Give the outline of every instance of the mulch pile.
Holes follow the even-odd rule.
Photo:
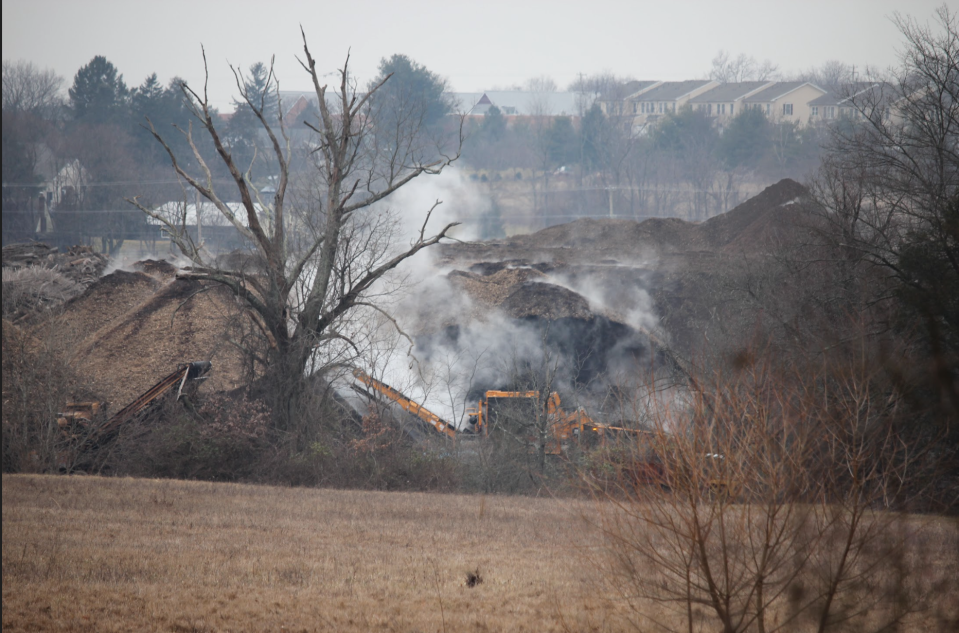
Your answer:
[[[65,252],[40,242],[30,242],[7,245],[2,248],[2,267],[16,269],[35,266],[56,270],[74,282],[87,286],[95,282],[107,267],[109,258],[87,246],[74,246]]]
[[[802,201],[806,191],[801,184],[786,178],[726,213],[697,224],[674,218],[655,218],[640,222],[616,219],[583,219],[524,235],[493,242],[446,245],[439,249],[440,264],[456,269],[447,277],[467,292],[477,306],[502,309],[515,318],[534,316],[552,320],[565,317],[587,319],[602,315],[621,323],[617,313],[631,310],[627,304],[637,289],[645,289],[656,302],[655,311],[675,344],[681,338],[688,344],[702,334],[701,322],[711,310],[711,302],[742,266],[743,258],[764,258],[775,245],[809,224],[809,215]],[[552,281],[555,274],[567,280],[586,278],[607,290],[608,306],[591,306],[585,298]]]
[[[102,398],[111,402],[111,411],[119,410],[182,363],[203,360],[213,361],[213,370],[204,389],[209,391],[234,389],[242,384],[242,365],[240,353],[229,341],[231,320],[236,314],[235,300],[223,288],[208,286],[196,281],[180,279],[168,274],[163,280],[145,273],[118,270],[94,282],[85,293],[65,304],[62,315],[58,317],[64,344],[76,359],[76,366],[96,388]]]

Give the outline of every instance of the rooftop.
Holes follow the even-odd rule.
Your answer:
[[[677,82],[665,82],[637,96],[630,98],[637,101],[668,101],[680,98],[692,92],[713,82],[709,80],[689,80]]]
[[[755,81],[753,82],[727,83],[711,89],[691,99],[690,103],[730,102],[741,99],[765,87],[769,86],[774,82],[764,81]]]
[[[759,102],[768,102],[773,101],[805,85],[809,85],[824,93],[825,91],[809,82],[799,81],[793,82],[776,82],[764,89],[745,98],[746,102],[754,103]]]

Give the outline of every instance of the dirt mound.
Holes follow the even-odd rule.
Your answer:
[[[676,218],[654,218],[643,222],[615,219],[582,219],[544,229],[536,233],[514,238],[508,243],[515,248],[564,249],[579,253],[584,251],[598,256],[603,253],[614,255],[622,255],[652,249],[658,251],[685,250],[695,246],[696,236],[696,225]]]
[[[488,306],[500,306],[510,295],[516,286],[521,285],[532,279],[545,279],[545,274],[531,267],[523,267],[521,268],[500,268],[497,272],[487,275],[479,275],[469,272],[455,271],[449,275],[449,279],[464,289],[473,300]]]
[[[212,360],[214,368],[205,390],[222,390],[235,388],[242,381],[242,364],[239,352],[229,343],[231,320],[237,315],[233,297],[221,287],[206,286],[196,281],[175,279],[164,283],[142,272],[127,272],[118,270],[102,278],[83,294],[65,305],[58,321],[63,332],[73,332],[72,336],[64,336],[76,358],[77,369],[89,378],[103,398],[113,403],[111,410],[116,411],[185,361]]]
[[[556,320],[562,318],[571,318],[589,320],[595,316],[591,310],[588,301],[580,295],[563,287],[543,282],[526,282],[515,288],[501,305],[502,309],[513,318],[537,317],[550,320]]]
[[[638,222],[630,220],[588,218],[550,227],[529,235],[518,236],[505,241],[500,249],[505,257],[522,258],[535,251],[556,251],[556,259],[578,262],[589,261],[596,263],[607,257],[626,257],[644,254],[667,254],[697,251],[718,251],[737,240],[740,248],[764,241],[782,227],[780,220],[793,217],[788,208],[807,192],[802,185],[790,179],[784,179],[730,211],[701,223],[689,222],[675,218],[653,218]],[[491,262],[473,263],[472,271],[478,267],[489,268]]]
[[[727,213],[701,223],[693,223],[674,218],[655,218],[640,222],[612,219],[582,219],[531,234],[488,243],[445,246],[441,252],[442,264],[460,269],[448,276],[461,286],[480,306],[500,307],[516,318],[588,318],[607,317],[618,323],[644,323],[658,335],[662,327],[671,343],[687,353],[702,343],[705,331],[715,327],[716,311],[728,301],[729,289],[745,286],[742,276],[761,267],[778,242],[794,238],[810,220],[804,204],[805,188],[793,180],[783,179]],[[564,287],[580,289],[582,296]]]
[[[704,243],[710,250],[718,250],[737,240],[741,246],[747,246],[752,241],[759,242],[766,238],[777,224],[777,216],[783,213],[784,209],[806,194],[806,188],[791,179],[784,179],[764,190],[759,194],[726,213],[707,220],[698,227]]]
[[[175,276],[177,269],[174,265],[164,260],[145,259],[134,263],[133,267],[138,270],[150,275],[161,278],[165,278]]]
[[[64,331],[78,333],[84,338],[106,328],[154,294],[159,285],[155,279],[143,273],[118,270],[103,277],[87,288],[84,293],[66,303],[63,309],[64,313],[60,320]]]

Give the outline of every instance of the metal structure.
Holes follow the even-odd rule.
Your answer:
[[[451,439],[464,436],[488,435],[505,405],[517,405],[525,410],[526,417],[544,415],[548,431],[546,446],[547,454],[557,455],[566,450],[571,442],[584,443],[590,446],[601,445],[612,439],[642,433],[638,430],[602,424],[592,420],[584,410],[566,411],[562,409],[559,394],[553,391],[541,404],[539,391],[487,391],[475,406],[467,410],[468,428],[461,430],[391,386],[370,376],[358,368],[352,372],[356,379],[375,392],[398,404],[401,408],[415,416],[437,432]],[[534,444],[538,438],[529,437],[530,444]],[[541,405],[544,411],[537,411]]]
[[[61,454],[59,461],[60,470],[71,470],[70,461],[81,461],[85,457],[92,457],[99,450],[109,445],[117,436],[122,427],[136,418],[158,403],[162,398],[175,390],[177,400],[182,394],[187,382],[205,379],[212,368],[212,363],[208,361],[197,361],[178,365],[176,370],[163,378],[149,389],[104,422],[98,422],[99,415],[105,408],[104,403],[96,402],[84,402],[68,403],[64,411],[58,415],[58,424],[70,448]],[[76,460],[67,459],[70,454],[76,455]]]

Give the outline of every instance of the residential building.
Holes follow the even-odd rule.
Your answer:
[[[468,93],[450,93],[453,99],[455,112],[469,116],[483,116],[491,107],[496,106],[504,116],[547,116],[551,117],[566,116],[572,117],[578,116],[577,93],[571,92],[545,92],[509,90],[507,91],[491,91]]]
[[[654,123],[665,114],[676,112],[692,99],[721,84],[707,79],[675,82],[662,82],[645,88],[634,94],[629,96],[626,100],[632,107],[634,117],[633,128],[640,128],[646,125]]]
[[[770,120],[778,122],[792,122],[804,125],[810,121],[812,113],[811,102],[820,97],[826,95],[826,91],[809,82],[800,82],[776,82],[744,98],[742,102],[744,107],[757,108],[763,111]]]
[[[753,81],[721,84],[690,99],[689,104],[694,110],[701,111],[715,120],[717,126],[722,129],[727,125],[729,120],[744,109],[744,100],[766,88],[772,86],[774,82],[764,81]]]
[[[628,96],[638,95],[647,90],[662,84],[662,81],[652,80],[635,80],[627,82],[598,96],[597,102],[606,116],[634,116],[633,104],[627,101]]]
[[[884,118],[892,115],[894,110],[891,103],[895,96],[895,92],[891,86],[882,82],[859,82],[843,86],[840,94],[826,94],[810,102],[811,112],[811,121],[817,123],[826,123],[838,119],[860,119],[865,115],[871,115],[876,109],[880,109]]]

